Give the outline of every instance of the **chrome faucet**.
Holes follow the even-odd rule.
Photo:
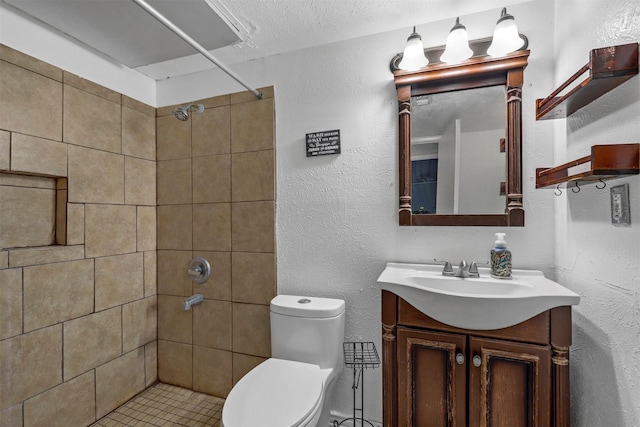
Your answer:
[[[464,260],[462,260],[459,265],[457,271],[454,272],[453,268],[450,262],[446,261],[442,271],[442,275],[446,276],[450,276],[464,278],[480,278],[477,263],[473,261],[470,265]]]
[[[190,310],[192,306],[202,303],[204,300],[204,296],[201,294],[195,294],[190,297],[184,300],[183,308],[185,311]]]
[[[479,274],[476,262],[472,262],[469,266],[465,260],[462,260],[459,265],[458,269],[454,275],[455,277],[468,278],[478,278]]]

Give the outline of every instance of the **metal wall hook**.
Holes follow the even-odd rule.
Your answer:
[[[606,187],[606,183],[600,178],[599,180],[602,185],[603,186],[600,186],[597,184],[594,186],[598,189],[604,189]]]
[[[580,191],[580,189],[578,181],[575,182],[575,187],[571,188],[572,192],[577,193],[581,192]]]
[[[561,196],[563,194],[561,188],[560,190],[560,185],[559,183],[554,191],[555,196]]]

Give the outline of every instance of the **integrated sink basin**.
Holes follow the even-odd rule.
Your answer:
[[[475,330],[491,330],[504,328],[520,323],[554,307],[580,304],[580,296],[572,291],[555,282],[544,277],[543,272],[531,270],[512,270],[512,279],[495,279],[490,276],[488,268],[479,268],[480,278],[466,278],[442,276],[442,265],[389,263],[377,280],[382,289],[392,292],[405,300],[421,312],[438,321],[456,327]]]

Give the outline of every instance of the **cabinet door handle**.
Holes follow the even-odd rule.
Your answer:
[[[457,364],[461,365],[464,364],[465,360],[465,358],[463,354],[461,353],[457,353],[455,359]]]
[[[475,355],[473,358],[472,362],[475,367],[480,367],[482,363],[482,360],[480,356],[479,355]]]

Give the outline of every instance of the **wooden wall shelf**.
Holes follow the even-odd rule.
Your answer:
[[[591,155],[551,168],[536,168],[536,188],[550,187],[569,182],[578,182],[583,185],[607,179],[618,178],[629,175],[639,175],[640,151],[640,142],[631,144],[601,145],[594,145],[591,149]],[[568,169],[590,162],[589,170],[571,174]]]
[[[638,43],[627,44],[591,50],[589,62],[547,97],[536,101],[536,120],[554,119],[567,117],[620,84],[638,74]],[[568,91],[565,95],[558,95],[570,86],[581,76],[588,72],[587,78]]]

